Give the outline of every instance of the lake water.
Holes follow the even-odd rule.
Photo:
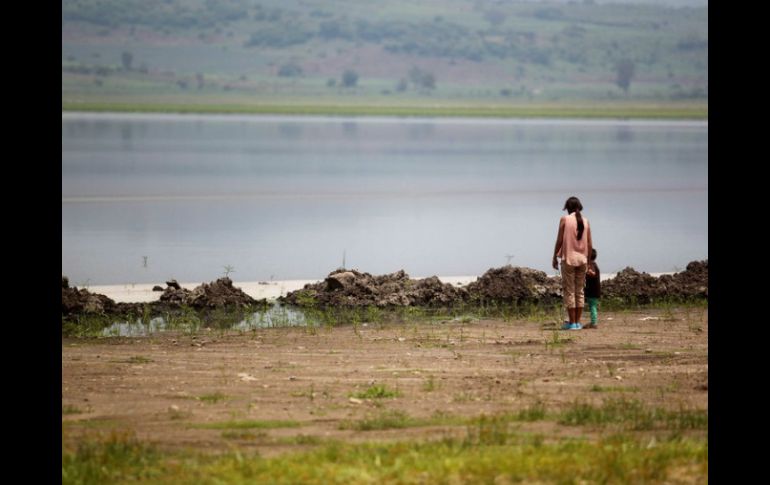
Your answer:
[[[688,262],[708,258],[708,122],[291,117],[216,115],[62,114],[62,272],[74,284],[162,283],[171,277],[181,281],[210,281],[221,276],[229,265],[233,281],[320,279],[341,265],[378,275],[403,269],[412,276],[482,275],[488,269],[509,263],[555,273],[550,264],[561,210],[567,197],[577,194],[591,223],[600,268],[608,274],[629,266],[651,273],[683,270]]]

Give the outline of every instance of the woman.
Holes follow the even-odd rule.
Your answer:
[[[563,210],[567,210],[568,214],[561,217],[552,263],[553,269],[558,269],[558,259],[561,258],[561,270],[564,305],[567,309],[569,320],[561,329],[568,330],[578,330],[582,328],[580,321],[585,302],[584,288],[587,265],[592,249],[591,231],[588,219],[581,214],[582,206],[578,198],[573,196],[566,200]]]

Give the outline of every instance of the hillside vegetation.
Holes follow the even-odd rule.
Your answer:
[[[154,106],[173,105],[241,106],[252,104],[275,104],[426,106],[439,100],[450,105],[572,104],[586,102],[707,106],[708,91],[708,8],[629,4],[596,4],[592,0],[564,3],[475,0],[407,1],[315,0],[63,0],[62,5],[62,94],[64,107],[123,103]]]

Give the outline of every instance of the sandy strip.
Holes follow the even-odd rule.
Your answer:
[[[95,285],[87,287],[88,291],[104,295],[116,302],[134,303],[158,301],[162,292],[151,290],[155,286],[166,287],[165,282],[154,284]],[[282,281],[241,282],[234,281],[233,286],[240,289],[253,298],[273,300],[288,293],[302,288],[307,284],[316,283],[323,280],[286,280]],[[462,286],[476,280],[477,276],[450,276],[438,278],[443,282],[458,286]],[[180,283],[180,287],[192,290],[202,283]],[[421,279],[419,276],[413,279]]]
[[[104,295],[116,302],[139,303],[157,301],[162,293],[158,291],[152,291],[153,287],[157,285],[165,288],[165,282],[154,284],[95,285],[87,287],[88,291]],[[241,282],[234,281],[232,285],[241,289],[252,298],[273,300],[290,292],[303,288],[307,284],[316,283],[322,280],[287,280],[283,281]],[[476,280],[479,276],[439,276],[440,281],[457,286],[464,286]],[[202,283],[180,283],[181,287],[192,290]],[[602,281],[614,277],[616,273],[602,274]],[[674,274],[672,273],[651,273],[652,276],[658,277],[664,274]],[[413,277],[413,279],[422,279],[422,277]]]

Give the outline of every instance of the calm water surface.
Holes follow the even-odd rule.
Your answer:
[[[564,201],[571,195],[579,196],[591,223],[601,269],[609,274],[629,266],[648,272],[679,271],[690,261],[708,258],[708,123],[702,122],[436,119],[97,114],[62,113],[62,272],[75,284],[153,283],[175,278],[180,281],[209,281],[223,275],[225,265],[234,268],[231,278],[242,281],[322,278],[341,264],[378,275],[403,269],[413,276],[448,275],[480,275],[488,269],[509,263],[555,273],[549,265]]]

